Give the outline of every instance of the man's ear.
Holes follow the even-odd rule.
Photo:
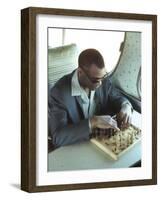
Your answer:
[[[78,74],[82,74],[82,71],[80,67],[78,67],[77,71],[78,69]]]

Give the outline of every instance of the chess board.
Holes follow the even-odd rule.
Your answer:
[[[124,154],[136,145],[141,139],[141,130],[133,125],[131,125],[127,128],[126,128],[123,130],[118,131],[111,134],[107,133],[107,134],[98,135],[98,134],[93,138],[90,141],[107,154],[114,160],[118,160],[120,156]]]

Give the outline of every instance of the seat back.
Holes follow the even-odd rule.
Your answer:
[[[77,68],[78,56],[78,49],[76,45],[77,44],[69,44],[71,45],[62,46],[48,49],[48,83],[49,91],[59,79],[65,75],[70,73],[75,69]]]

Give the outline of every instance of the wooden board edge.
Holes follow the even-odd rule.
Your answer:
[[[116,155],[106,146],[95,139],[94,138],[90,140],[90,141],[98,147],[112,158],[112,159],[117,160],[118,159],[117,155]]]

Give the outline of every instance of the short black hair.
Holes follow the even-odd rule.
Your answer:
[[[89,67],[90,65],[95,64],[98,68],[102,68],[101,69],[105,67],[104,61],[103,57],[99,51],[95,49],[87,49],[83,51],[82,51],[79,56],[78,60],[78,64],[80,68],[85,67]]]

